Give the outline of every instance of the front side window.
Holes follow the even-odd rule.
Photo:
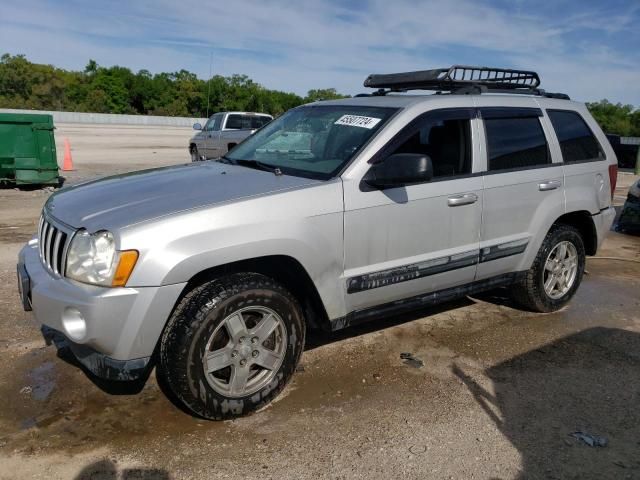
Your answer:
[[[265,126],[254,135],[248,138],[227,154],[226,159],[238,163],[257,162],[268,167],[280,169],[283,173],[325,179],[335,176],[376,132],[381,128],[396,110],[392,108],[339,105],[309,105],[291,110]]]
[[[530,117],[504,118],[488,118],[484,119],[487,142],[489,167],[490,171],[513,169],[530,167],[549,163],[550,159],[547,142],[538,117],[532,116]]]
[[[203,130],[208,131],[219,131],[220,129],[220,125],[222,117],[222,114],[216,114],[212,116],[211,116],[207,122]]]
[[[559,141],[564,162],[574,162],[601,159],[600,147],[592,132],[579,114],[571,111],[547,110],[548,114]]]
[[[437,115],[424,120],[410,137],[391,153],[411,153],[427,155],[432,159],[434,177],[447,177],[471,173],[471,152],[470,119],[438,119]]]

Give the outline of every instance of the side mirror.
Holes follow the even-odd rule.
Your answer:
[[[196,123],[193,125],[193,129],[196,130],[202,130],[202,125],[200,123]]]
[[[381,162],[372,165],[363,180],[366,184],[379,189],[398,187],[412,184],[428,182],[433,178],[433,167],[431,158],[427,155],[407,153],[400,153],[389,156]]]

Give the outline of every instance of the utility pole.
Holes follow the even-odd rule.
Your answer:
[[[212,71],[212,64],[213,52],[210,52],[210,64],[208,82],[207,100],[206,117],[208,120],[209,116],[209,112],[210,92],[211,83]]]

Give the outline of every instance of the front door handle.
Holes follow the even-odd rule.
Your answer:
[[[557,189],[561,186],[561,182],[558,180],[546,180],[548,181],[541,182],[539,185],[539,190],[542,191],[548,191]]]
[[[466,193],[468,194],[457,195],[448,197],[448,206],[453,207],[471,204],[475,203],[478,199],[478,196],[472,193]]]

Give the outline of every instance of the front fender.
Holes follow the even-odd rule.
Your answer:
[[[302,265],[315,285],[330,318],[344,315],[344,285],[340,280],[343,270],[343,222],[341,182],[330,182],[311,189],[304,189],[215,207],[157,221],[150,225],[139,227],[123,236],[123,249],[146,245],[146,249],[141,250],[138,262],[127,286],[167,285],[187,282],[202,271],[229,263],[275,255],[292,257]]]

